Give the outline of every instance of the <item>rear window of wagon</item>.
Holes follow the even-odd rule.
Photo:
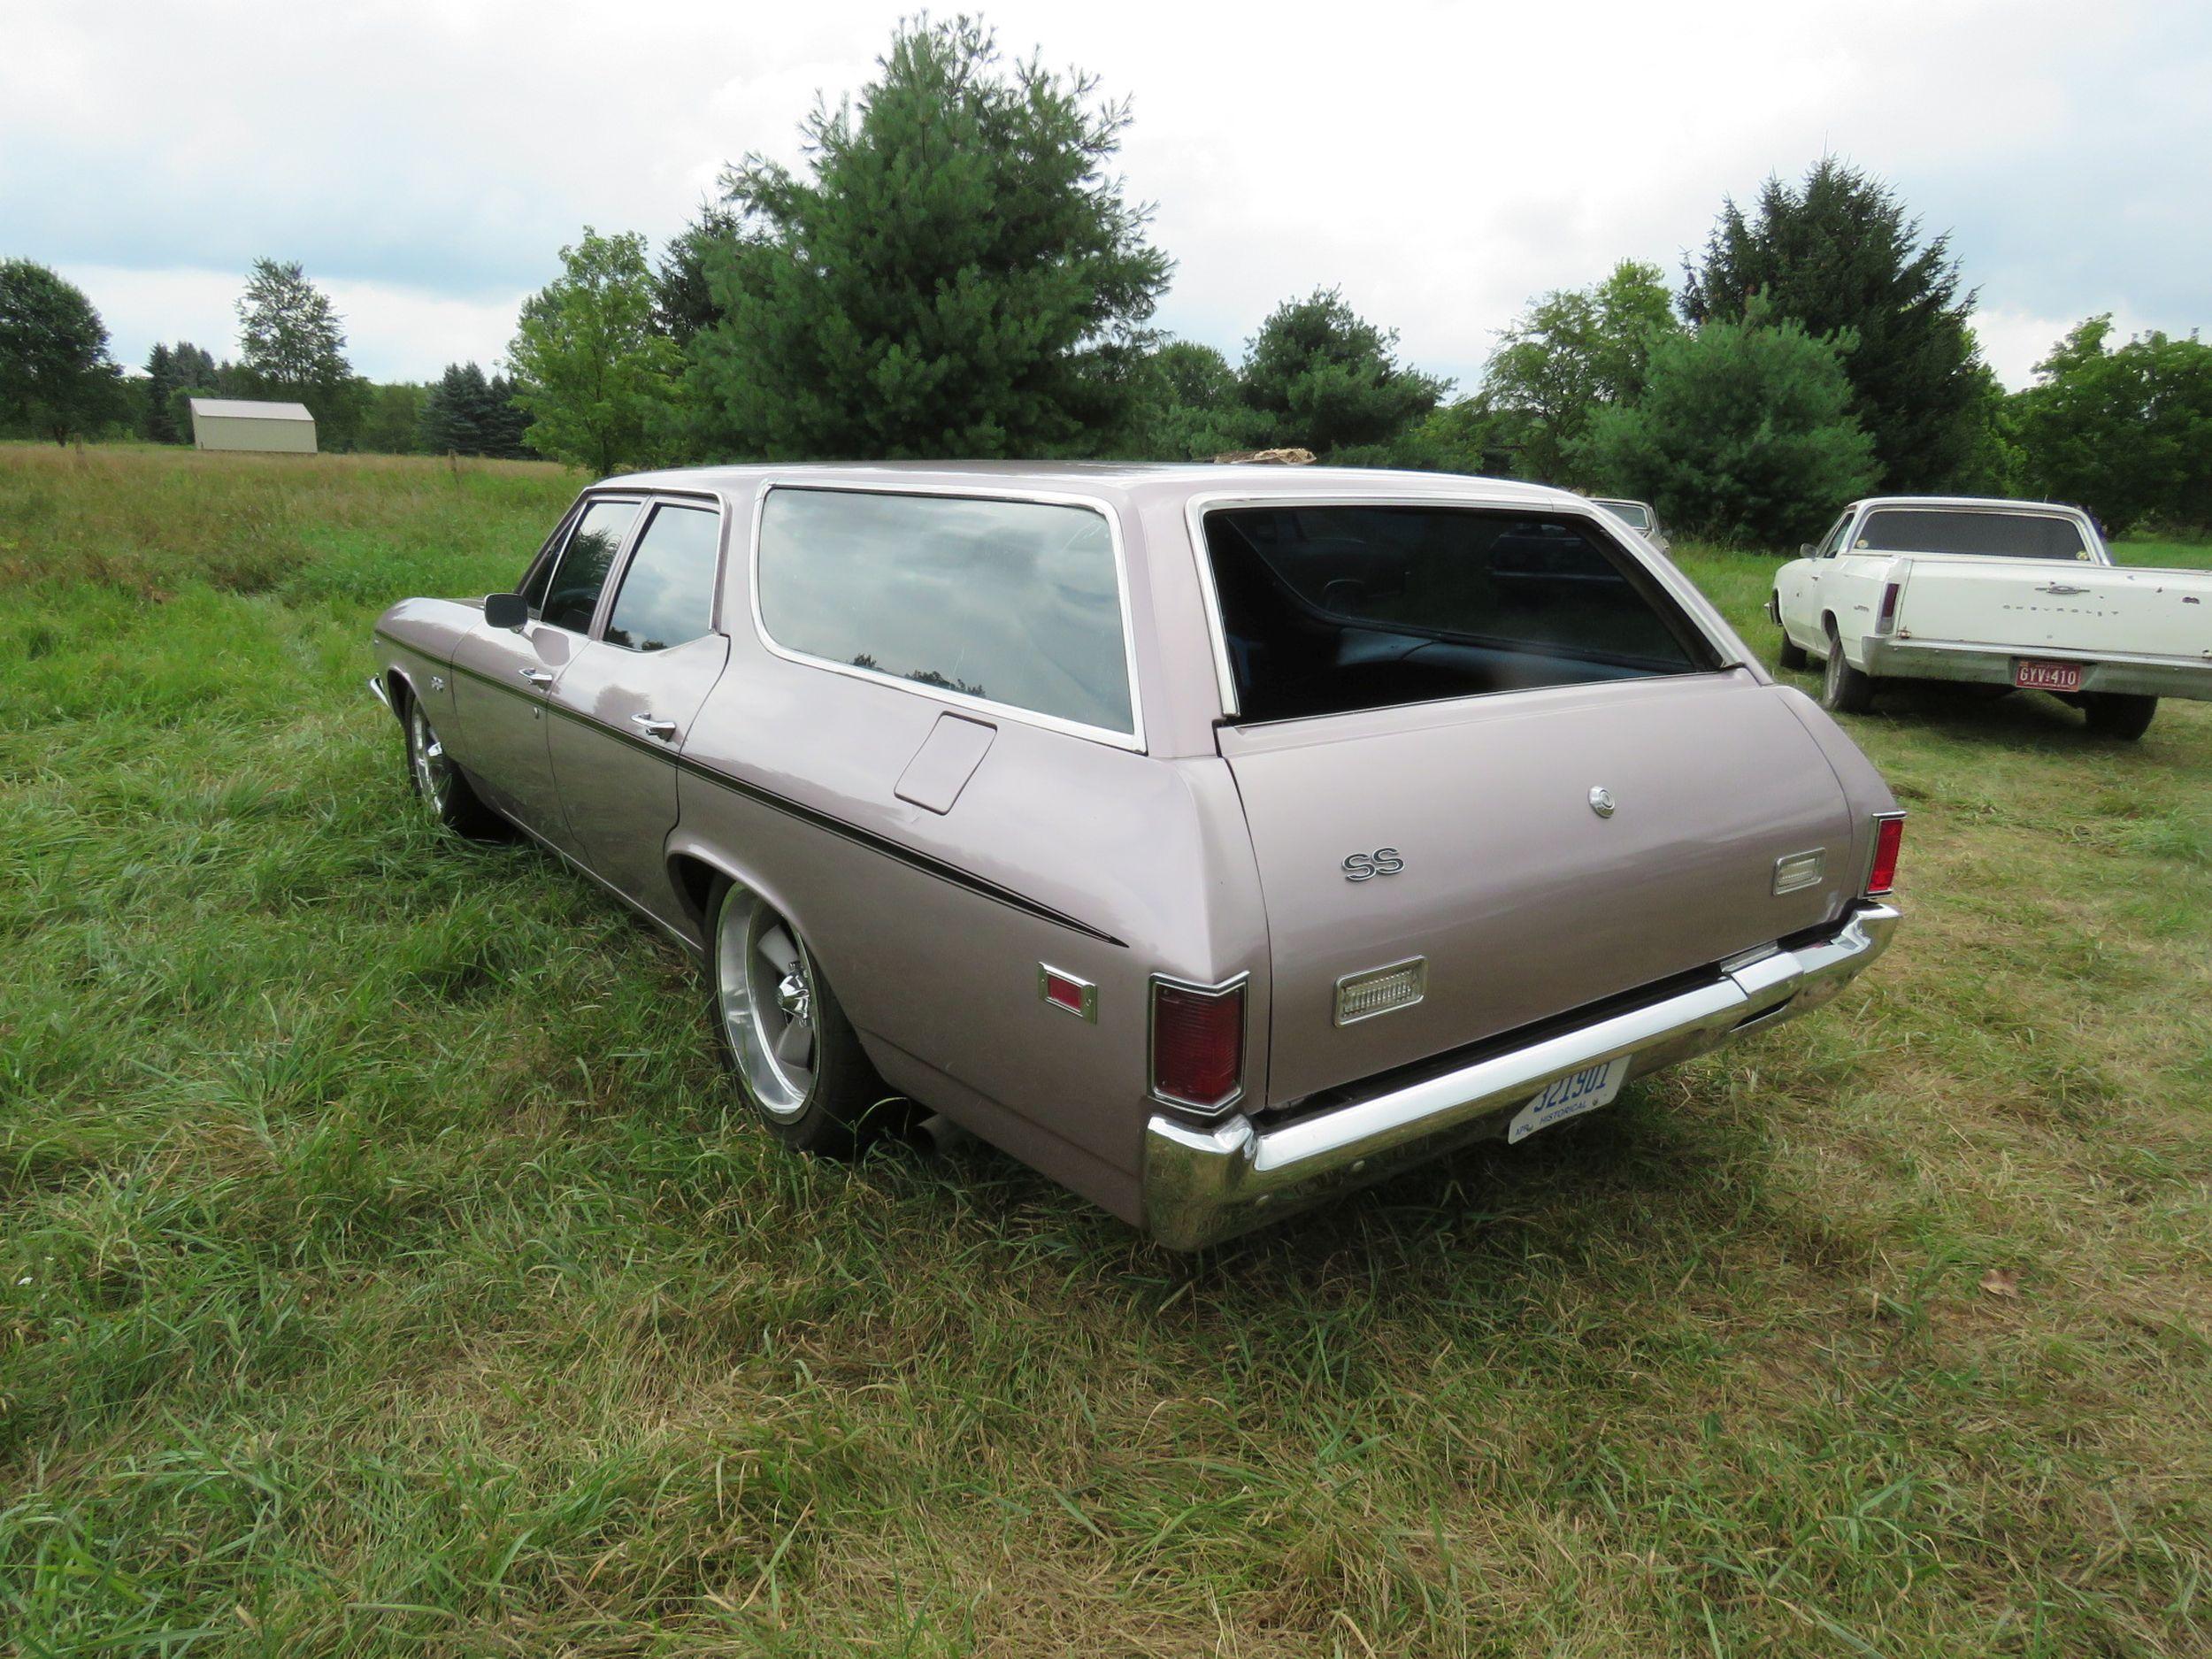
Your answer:
[[[1584,518],[1444,505],[1283,505],[1213,510],[1204,517],[1205,541],[1241,721],[1263,722],[1549,687],[1708,672],[1719,663],[1704,635],[1636,559]]]
[[[778,487],[763,503],[757,596],[769,641],[787,652],[1123,737],[1136,734],[1118,562],[1110,524],[1094,507],[1012,499]]]

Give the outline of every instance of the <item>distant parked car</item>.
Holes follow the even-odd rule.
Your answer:
[[[1786,668],[1824,661],[1823,705],[1839,711],[1863,710],[1884,680],[1942,680],[2051,693],[2083,709],[2091,729],[2128,740],[2142,736],[2162,695],[2212,700],[2212,572],[2116,566],[2093,520],[2078,507],[1989,498],[1890,496],[1852,503],[1825,536],[1778,572],[1769,611],[1783,634],[1780,660]]]
[[[1622,498],[1595,498],[1595,503],[1639,532],[1663,554],[1671,551],[1671,541],[1661,528],[1655,510],[1647,503]]]
[[[376,625],[374,689],[400,718],[413,791],[442,824],[469,833],[511,823],[610,889],[701,959],[711,1025],[743,1096],[772,1133],[801,1150],[850,1148],[897,1096],[952,1119],[1179,1248],[1210,1244],[1473,1138],[1512,1141],[1610,1102],[1625,1081],[1824,1003],[1887,945],[1901,815],[1871,766],[1808,697],[1778,684],[1681,575],[1588,503],[1561,491],[1484,480],[1327,469],[949,466],[713,468],[611,480],[587,489],[505,595],[400,602]],[[1571,593],[1516,590],[1525,556],[1575,573]]]

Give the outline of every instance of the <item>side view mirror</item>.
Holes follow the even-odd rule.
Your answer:
[[[498,593],[487,595],[484,604],[484,618],[487,626],[495,629],[519,631],[526,623],[528,617],[527,603],[518,593]]]
[[[1809,542],[1800,544],[1799,557],[1808,558],[1813,557],[1815,549],[1813,544]]]

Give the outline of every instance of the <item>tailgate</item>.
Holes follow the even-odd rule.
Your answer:
[[[1279,1104],[1696,969],[1832,918],[1858,890],[1849,809],[1834,773],[1778,690],[1735,672],[1539,691],[1224,731],[1221,742],[1242,795],[1268,910],[1272,979],[1268,1100]],[[1338,980],[1417,956],[1425,959],[1425,995],[1419,1003],[1339,1024]],[[1820,854],[1819,876],[1778,895],[1778,861]],[[1349,880],[1346,861],[1363,854],[1376,872]]]
[[[2202,662],[2212,650],[2212,573],[1978,557],[1912,557],[1903,588],[1897,626],[1898,637],[1931,643],[1954,641],[2012,651],[2095,657],[2165,657]]]

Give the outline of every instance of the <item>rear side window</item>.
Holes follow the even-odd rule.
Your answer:
[[[1647,531],[1652,526],[1649,511],[1641,503],[1630,501],[1602,501],[1599,503],[1631,526],[1640,531]]]
[[[1856,540],[1855,548],[1870,551],[1922,552],[2074,560],[2089,557],[2078,526],[2071,518],[2057,515],[1993,511],[1883,509],[1870,512]]]
[[[1547,687],[1704,672],[1718,661],[1694,625],[1632,557],[1585,520],[1463,508],[1362,505],[1217,510],[1205,517],[1205,535],[1242,720],[1263,722]]]
[[[603,586],[639,509],[634,501],[595,503],[583,511],[551,572],[539,612],[543,622],[580,633],[588,630]]]
[[[787,650],[1120,734],[1134,734],[1125,634],[1111,532],[1104,516],[1092,508],[1009,500],[787,488],[772,490],[763,510],[758,551],[758,603],[768,637]]]
[[[719,514],[710,510],[663,504],[655,508],[623,576],[603,637],[608,641],[632,650],[650,652],[682,644],[710,632],[719,526]]]

